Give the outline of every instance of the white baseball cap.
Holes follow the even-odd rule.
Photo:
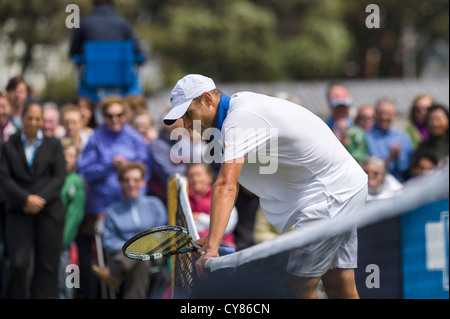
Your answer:
[[[213,91],[216,87],[212,79],[201,75],[195,74],[189,74],[179,80],[171,92],[170,100],[172,109],[170,111],[163,119],[164,124],[168,125],[172,125],[175,121],[183,116],[191,104],[192,100],[200,96],[205,92]]]

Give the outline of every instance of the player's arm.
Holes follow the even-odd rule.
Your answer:
[[[196,263],[196,268],[199,276],[205,278],[206,276],[204,269],[204,266],[207,260],[212,257],[218,257],[218,249],[228,223],[238,192],[238,178],[244,162],[244,158],[240,158],[222,163],[222,165],[213,188],[210,217],[209,235],[205,238],[196,242],[203,246],[200,250],[205,252]]]
[[[207,249],[217,253],[218,248],[225,231],[228,224],[232,209],[233,209],[238,192],[238,179],[244,160],[243,158],[223,163],[213,188],[212,195],[210,219],[210,225],[208,245]]]

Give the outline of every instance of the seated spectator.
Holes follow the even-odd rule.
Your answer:
[[[368,176],[368,195],[367,200],[371,200],[391,197],[398,191],[403,188],[402,184],[395,178],[387,172],[385,164],[383,160],[373,156],[366,159],[362,166],[364,170]]]
[[[122,247],[125,242],[133,236],[142,231],[167,224],[168,219],[167,212],[163,204],[158,198],[151,196],[145,196],[141,195],[141,191],[145,186],[145,167],[139,163],[126,163],[118,172],[118,176],[123,194],[123,199],[117,201],[107,207],[103,238],[103,244],[107,257],[107,267],[91,266],[94,273],[109,284],[115,288],[121,287],[121,295],[123,299],[144,299],[148,297],[148,292],[151,275],[149,269],[151,265],[151,261],[133,260],[125,257],[122,252]]]
[[[438,165],[439,164],[436,156],[432,153],[428,154],[424,153],[418,153],[413,156],[410,167],[410,177],[413,178],[424,175],[424,174],[428,174],[434,170]]]
[[[66,211],[61,258],[60,271],[60,284],[59,295],[61,299],[73,299],[74,295],[73,289],[66,287],[65,282],[67,274],[65,271],[67,266],[71,263],[70,256],[70,249],[75,240],[75,239],[84,216],[85,202],[85,196],[84,182],[80,175],[76,172],[76,162],[78,157],[79,149],[74,140],[70,138],[64,138],[61,142],[66,162],[66,168],[67,174],[61,193],[61,197]]]
[[[189,189],[188,191],[190,203],[198,234],[199,234],[200,238],[206,236],[209,232],[211,197],[213,181],[213,173],[212,169],[208,164],[202,163],[193,163],[188,165],[186,173],[188,180]],[[233,208],[227,228],[222,239],[223,244],[236,248],[233,232],[237,222],[237,212],[236,208]]]
[[[419,154],[423,153],[428,154],[434,154],[440,164],[448,159],[449,153],[449,111],[444,106],[435,104],[428,109],[427,115],[425,120],[429,133],[429,138],[426,140],[420,143],[415,153]]]
[[[366,139],[369,156],[375,156],[385,161],[388,172],[401,182],[404,181],[409,168],[411,157],[414,151],[412,143],[409,137],[405,132],[393,127],[393,123],[396,118],[396,105],[392,100],[386,99],[382,99],[376,103],[376,122],[372,129],[366,132]]]
[[[434,98],[429,94],[421,94],[414,99],[411,107],[408,120],[409,120],[405,130],[409,135],[415,149],[417,148],[420,142],[428,139],[429,134],[428,129],[425,122],[427,111],[430,106],[434,104]]]
[[[97,285],[95,278],[91,277],[92,245],[95,236],[94,227],[97,220],[103,218],[107,207],[114,202],[121,198],[122,194],[121,186],[117,177],[117,171],[125,164],[129,162],[139,162],[145,165],[147,169],[145,180],[148,180],[150,173],[147,148],[141,135],[123,120],[125,108],[122,98],[112,96],[101,101],[99,106],[105,122],[95,129],[82,153],[78,163],[79,174],[83,177],[87,185],[87,193],[85,217],[81,226],[77,241],[79,251],[80,269],[80,280],[87,278],[92,281],[83,285],[86,289],[82,288],[82,292],[87,299],[96,298],[96,295],[85,296],[92,293]]]

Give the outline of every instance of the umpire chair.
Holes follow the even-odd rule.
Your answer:
[[[139,74],[139,66],[144,62],[146,58],[144,54],[136,54],[134,48],[134,43],[129,40],[123,40],[119,41],[86,41],[83,45],[83,53],[80,55],[73,55],[72,59],[78,67],[78,73],[77,92],[78,96],[86,97],[96,102],[109,95],[117,95],[121,96],[130,95],[142,95],[143,91]]]

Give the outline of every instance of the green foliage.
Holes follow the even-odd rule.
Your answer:
[[[41,98],[46,101],[51,101],[56,103],[60,106],[75,100],[76,98],[76,87],[75,76],[66,76],[68,77],[56,78],[49,78],[44,89],[41,93]]]

